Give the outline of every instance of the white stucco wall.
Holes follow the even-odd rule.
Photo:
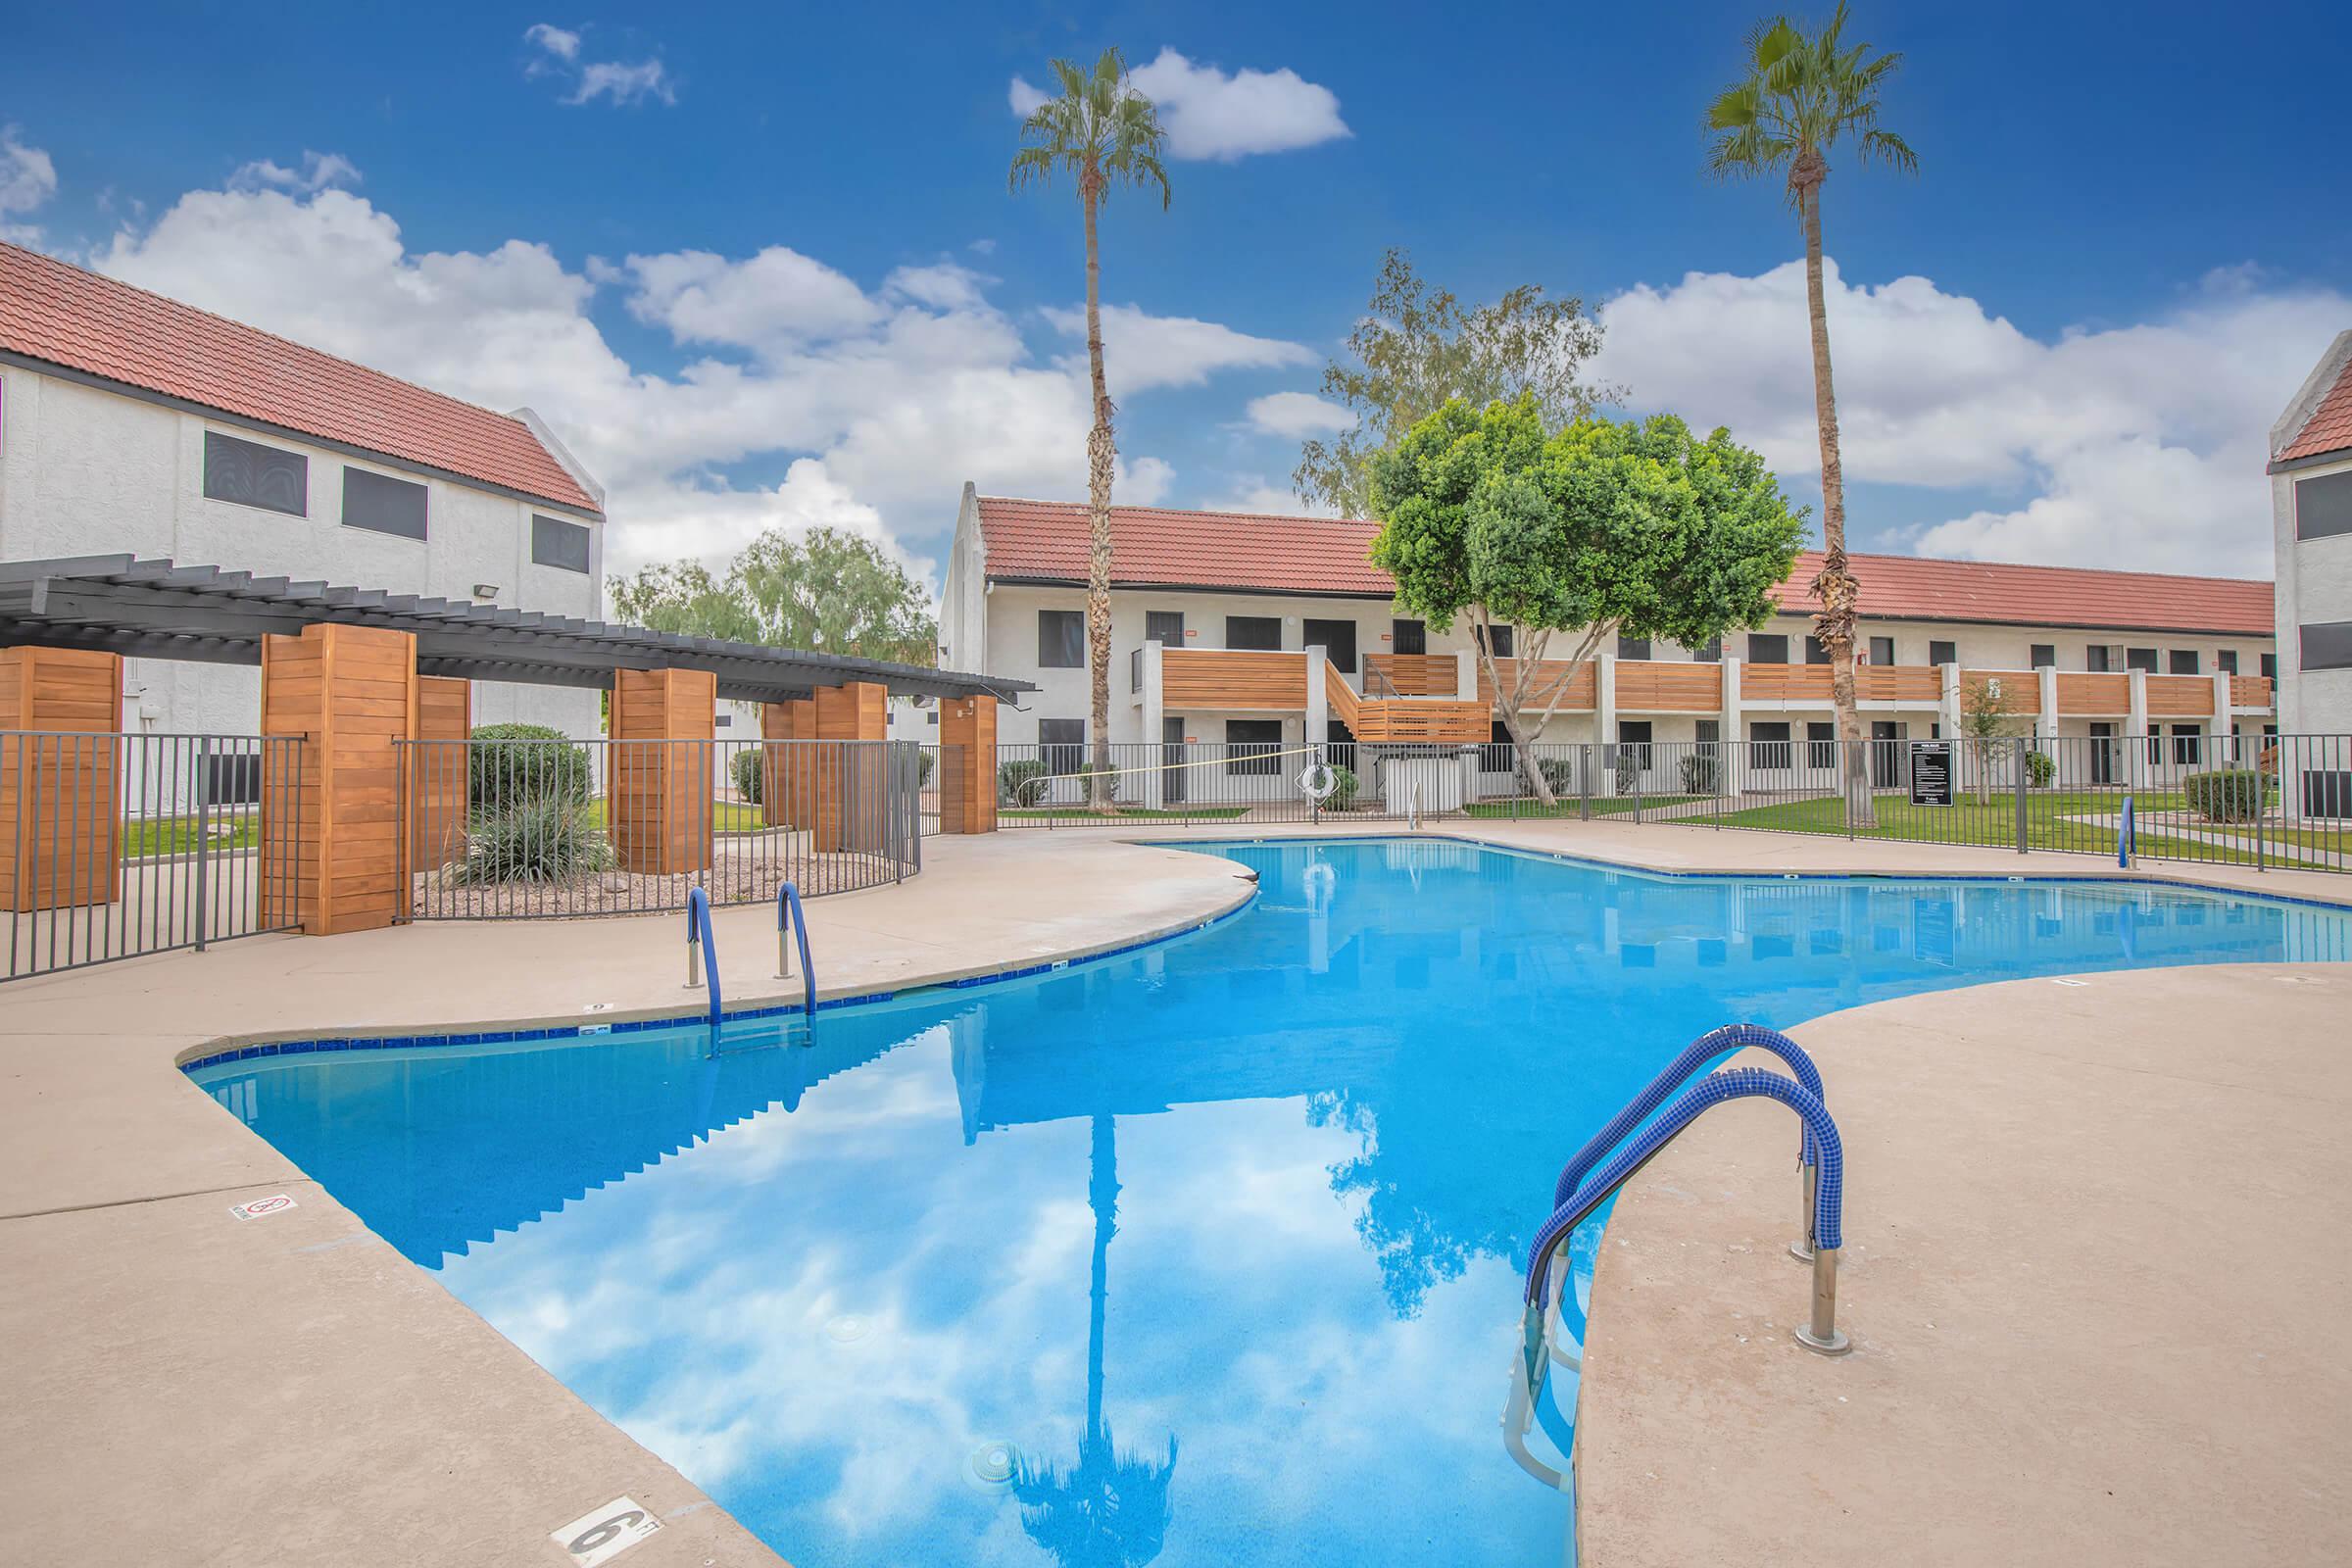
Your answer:
[[[500,606],[595,619],[601,612],[602,522],[459,482],[420,474],[36,371],[0,368],[0,560],[123,553],[359,587],[452,598],[475,598],[475,584],[495,585]],[[259,674],[256,668],[132,661],[125,665],[125,724],[157,731],[252,732],[258,722]],[[304,455],[309,460],[307,515],[301,517],[206,498],[202,490],[206,429]],[[412,540],[341,524],[343,471],[348,466],[426,485],[427,539]],[[588,737],[601,729],[598,692],[476,682],[473,695],[475,722],[529,721]],[[590,569],[585,575],[530,563],[530,516],[535,510],[590,528]]]
[[[2352,471],[2352,455],[2346,460],[2272,475],[2277,567],[2277,613],[2283,636],[2279,722],[2283,733],[2352,735],[2352,670],[2302,670],[2297,628],[2307,624],[2352,621],[2352,534],[2305,541],[2296,536],[2295,483]]]

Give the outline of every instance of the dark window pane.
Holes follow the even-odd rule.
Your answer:
[[[207,798],[212,805],[255,805],[261,802],[261,759],[257,752],[224,755],[213,755],[208,758]]]
[[[2174,745],[2174,760],[2177,763],[2193,764],[2199,762],[2202,734],[2201,727],[2194,725],[2175,725],[2173,729]]]
[[[1041,668],[1081,668],[1086,666],[1085,617],[1082,611],[1043,610],[1038,612],[1038,662]]]
[[[2036,669],[2055,666],[2055,645],[2032,644],[2031,657],[2031,665]]]
[[[1146,641],[1158,641],[1169,647],[1181,647],[1184,642],[1184,615],[1182,612],[1148,611],[1146,616]]]
[[[1697,662],[1719,662],[1722,657],[1723,639],[1719,636],[1710,639],[1703,645],[1691,651],[1693,660]]]
[[[2352,533],[2352,471],[2295,480],[2294,497],[2298,538],[2308,540]]]
[[[1786,769],[1791,764],[1790,724],[1786,721],[1750,722],[1748,729],[1750,755],[1749,766],[1756,769]]]
[[[2093,672],[2108,672],[2113,670],[2111,649],[2106,645],[2090,645],[2086,651],[2086,670]]]
[[[1491,636],[1493,656],[1497,659],[1512,658],[1514,651],[1514,628],[1506,625],[1498,625],[1492,628]],[[1474,627],[1474,640],[1483,645],[1489,640],[1489,633],[1483,629]]]
[[[1425,655],[1427,651],[1426,623],[1420,620],[1399,618],[1393,621],[1392,652],[1400,655]]]
[[[2151,648],[2132,648],[2127,650],[2126,670],[2137,670],[2152,673],[2159,669],[2158,650]]]
[[[1636,766],[1645,772],[1652,764],[1651,745],[1654,733],[1653,722],[1646,720],[1619,720],[1617,728],[1620,749],[1619,760],[1632,759]]]
[[[1039,724],[1040,754],[1049,774],[1063,775],[1077,772],[1083,763],[1085,733],[1085,719],[1041,719]]]
[[[2352,621],[2307,624],[2300,627],[2301,670],[2352,669]]]
[[[2236,650],[2217,650],[2216,659],[2217,669],[2222,672],[2233,675],[2239,672],[2238,656]]]
[[[205,435],[203,493],[208,498],[302,516],[307,515],[307,458],[300,454],[209,431]]]
[[[1831,769],[1836,764],[1836,727],[1834,722],[1808,722],[1807,727],[1808,757],[1807,765],[1815,769]]]
[[[1869,639],[1869,662],[1876,665],[1892,665],[1895,661],[1894,639],[1890,636],[1874,636]]]
[[[345,525],[419,540],[426,539],[426,485],[346,466],[343,471],[342,520]]]
[[[1282,759],[1275,755],[1281,748],[1283,722],[1279,719],[1248,720],[1227,720],[1228,758],[1226,767],[1230,775],[1272,775],[1282,771]]]
[[[1957,662],[1955,642],[1946,640],[1931,640],[1929,662],[1934,665],[1940,665]]]
[[[2169,672],[2176,674],[2195,674],[2200,672],[2199,653],[2195,650],[2172,650],[2169,655]]]
[[[1616,657],[1623,661],[1648,661],[1651,656],[1650,639],[1621,635],[1617,639]]]
[[[1282,648],[1280,617],[1227,615],[1226,620],[1226,647],[1231,650],[1278,651]]]
[[[1332,665],[1344,673],[1354,673],[1356,669],[1356,622],[1349,620],[1308,618],[1303,623],[1303,642],[1305,646],[1322,646]]]
[[[532,516],[532,560],[533,564],[583,573],[590,571],[590,530],[587,526],[535,513]]]
[[[2274,652],[2268,652],[2260,655],[2260,673],[2264,678],[2276,679],[2278,672],[2278,655]]]
[[[1713,745],[1720,741],[1720,720],[1703,718],[1695,721],[1695,740],[1702,746]]]
[[[1817,636],[1806,635],[1803,640],[1804,662],[1810,665],[1825,665],[1831,662],[1826,647]]]
[[[1750,633],[1747,640],[1747,661],[1752,663],[1786,664],[1788,661],[1788,640],[1786,634]]]

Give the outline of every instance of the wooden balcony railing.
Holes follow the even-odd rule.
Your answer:
[[[1618,710],[1638,712],[1718,712],[1722,706],[1722,668],[1715,662],[1659,662],[1624,660],[1615,664],[1614,696]]]
[[[2131,710],[2130,675],[2122,672],[2059,672],[2056,677],[2059,713],[2068,715],[2126,716]]]
[[[1168,711],[1204,710],[1270,710],[1298,712],[1305,707],[1306,669],[1304,653],[1168,649],[1162,652],[1162,704]]]
[[[1780,701],[1827,704],[1831,701],[1830,667],[1824,665],[1747,663],[1740,670],[1740,694],[1743,701]]]
[[[1596,668],[1592,662],[1546,660],[1541,663],[1529,685],[1524,706],[1540,712],[1551,705],[1556,688],[1558,698],[1557,712],[1590,711],[1595,705],[1597,685]],[[1515,688],[1519,677],[1520,661],[1505,658],[1494,662],[1506,688]],[[1494,686],[1482,662],[1478,667],[1478,698],[1491,706],[1494,700]]]
[[[2269,710],[2274,705],[2273,682],[2270,677],[2233,675],[2230,680],[2230,702],[2233,707]]]
[[[1457,661],[1453,655],[1421,655],[1370,654],[1364,659],[1369,671],[1377,671],[1398,695],[1457,697]]]
[[[1856,669],[1856,691],[1858,701],[1892,701],[1936,705],[1941,701],[1941,669],[1932,665],[1914,666],[1862,664]],[[2034,684],[2030,673],[2025,676],[2027,684]]]
[[[1356,693],[1344,676],[1327,659],[1325,662],[1324,680],[1325,698],[1331,713],[1352,733],[1359,732],[1361,703]]]
[[[2149,674],[2144,677],[2146,693],[2146,710],[2150,717],[2200,716],[2210,715],[2213,711],[2214,684],[2210,677],[2199,675],[2169,675]]]
[[[1430,699],[1396,699],[1377,701],[1366,699],[1357,706],[1358,720],[1350,727],[1359,742],[1378,744],[1472,745],[1486,742],[1491,735],[1492,706],[1487,702]]]
[[[2037,671],[1963,669],[1960,676],[1961,699],[1965,710],[1972,688],[1984,687],[1989,695],[1997,696],[2001,711],[2019,715],[2034,715],[2040,712],[2040,684]],[[1894,673],[1892,666],[1880,672]]]

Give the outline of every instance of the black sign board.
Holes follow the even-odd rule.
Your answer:
[[[1952,747],[1948,741],[1920,741],[1911,744],[1910,803],[1915,806],[1948,807],[1953,804],[1952,764]]]

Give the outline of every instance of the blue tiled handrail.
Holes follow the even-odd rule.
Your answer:
[[[1805,1089],[1826,1103],[1826,1094],[1821,1076],[1807,1054],[1782,1033],[1759,1025],[1740,1023],[1718,1028],[1694,1041],[1567,1162],[1555,1184],[1554,1206],[1567,1202],[1586,1174],[1690,1078],[1718,1055],[1751,1046],[1780,1055]],[[1799,1155],[1805,1164],[1814,1160],[1809,1128],[1803,1135]]]

